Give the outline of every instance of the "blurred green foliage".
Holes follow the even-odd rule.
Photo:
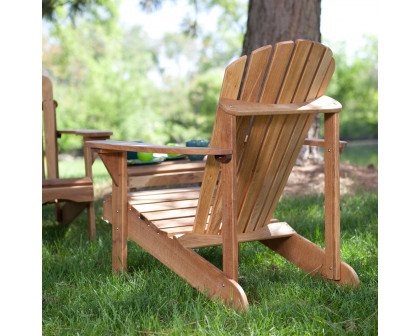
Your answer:
[[[347,56],[345,50],[345,43],[330,45],[333,51],[336,64],[335,71],[326,94],[336,99],[342,103],[343,109],[340,115],[340,138],[345,139],[377,139],[378,135],[378,43],[377,36],[371,36],[365,35],[366,45],[353,55]]]
[[[44,22],[43,39],[43,73],[52,79],[54,86],[54,95],[59,104],[57,111],[57,129],[73,129],[77,128],[113,130],[113,140],[139,140],[160,144],[171,142],[182,143],[189,139],[206,139],[210,138],[225,66],[234,58],[240,56],[246,17],[246,0],[228,1],[207,0],[198,2],[200,10],[205,11],[218,5],[221,16],[213,32],[200,26],[196,35],[172,32],[167,34],[160,40],[151,40],[140,25],[122,29],[118,16],[119,2],[104,1],[111,15],[106,16],[106,20],[93,19],[89,13],[69,20],[71,7],[61,6],[55,12],[55,21]],[[336,70],[327,93],[344,104],[341,116],[341,137],[345,139],[376,138],[378,118],[377,107],[377,38],[368,36],[365,48],[349,58],[345,53],[345,45],[331,45],[336,61]],[[63,136],[60,142],[60,151],[70,151],[80,147],[79,138]]]

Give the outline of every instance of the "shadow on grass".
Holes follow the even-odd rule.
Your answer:
[[[60,225],[56,224],[55,215],[55,204],[49,204],[43,206],[42,211],[42,223],[43,221],[42,230],[42,236],[43,242],[50,243],[60,240],[64,238],[69,227],[69,225]]]

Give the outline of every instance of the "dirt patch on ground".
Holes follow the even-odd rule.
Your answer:
[[[287,183],[283,195],[306,195],[319,194],[324,192],[324,164],[302,166],[296,166],[294,167]],[[340,195],[349,194],[353,195],[353,194],[360,190],[364,190],[372,192],[377,192],[378,186],[378,171],[372,166],[366,167],[358,166],[347,163],[340,163]]]
[[[305,166],[294,166],[284,191],[283,195],[293,196],[302,195],[311,195],[324,193],[324,164],[312,164]],[[365,190],[371,192],[377,192],[378,186],[378,171],[372,166],[366,167],[354,165],[347,163],[340,163],[340,195],[348,194],[352,195],[361,190]],[[100,185],[95,185],[95,199],[101,199],[105,195],[111,193],[111,182]],[[198,186],[196,183],[192,186]]]

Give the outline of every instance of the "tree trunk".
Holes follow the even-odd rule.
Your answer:
[[[247,31],[244,38],[242,55],[249,55],[251,51],[265,45],[272,44],[282,41],[305,39],[320,42],[320,26],[321,0],[302,0],[298,1],[292,0],[249,0]],[[297,161],[297,165],[302,165],[312,162],[322,163],[323,159],[318,147],[303,146]],[[315,138],[320,138],[320,116],[317,115],[308,133],[308,137]]]

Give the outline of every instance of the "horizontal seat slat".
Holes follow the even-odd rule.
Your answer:
[[[138,186],[145,187],[173,185],[191,183],[201,183],[203,179],[204,174],[204,170],[199,171],[192,171],[174,172],[157,174],[153,175],[133,176],[128,176],[128,188],[137,188]]]
[[[238,235],[238,242],[241,243],[251,241],[259,240],[263,240],[282,237],[288,237],[296,233],[286,222],[274,222],[276,223],[271,223],[255,231],[244,233]],[[223,237],[222,235],[211,235],[192,233],[188,233],[177,239],[185,247],[192,248],[196,248],[214,246],[221,245]]]
[[[173,219],[157,220],[152,223],[158,228],[163,231],[166,231],[172,228],[177,228],[185,226],[192,226],[194,223],[194,216],[188,216],[190,217],[186,217]]]
[[[174,219],[192,216],[195,216],[196,211],[196,207],[192,207],[194,208],[178,209],[166,210],[162,211],[146,212],[141,212],[141,214],[149,220],[153,222],[156,220],[170,219]],[[136,208],[135,206],[136,210],[139,210]]]
[[[197,207],[198,201],[198,199],[195,199],[191,200],[174,201],[170,202],[163,202],[147,204],[134,205],[133,207],[138,211],[141,213],[148,212],[158,211],[162,211],[174,209],[183,209],[188,208]]]
[[[50,203],[55,202],[55,200],[63,201],[84,202],[91,202],[94,197],[94,191],[92,185],[83,185],[79,186],[74,186],[47,188],[42,188],[42,204]]]
[[[127,173],[129,177],[135,176],[154,175],[164,173],[169,173],[189,171],[199,171],[204,170],[206,162],[205,160],[196,162],[190,162],[187,160],[180,160],[178,161],[165,161],[158,164],[144,166],[146,165],[128,166],[127,169]]]
[[[82,177],[80,178],[76,178],[54,179],[46,179],[42,181],[42,187],[45,188],[68,187],[77,186],[92,185],[93,183],[91,178],[89,177]]]
[[[149,195],[143,194],[136,194],[128,196],[128,200],[129,204],[133,206],[139,204],[146,204],[162,202],[166,202],[182,200],[189,200],[198,199],[199,195],[199,189],[191,191],[160,194],[153,194]]]

